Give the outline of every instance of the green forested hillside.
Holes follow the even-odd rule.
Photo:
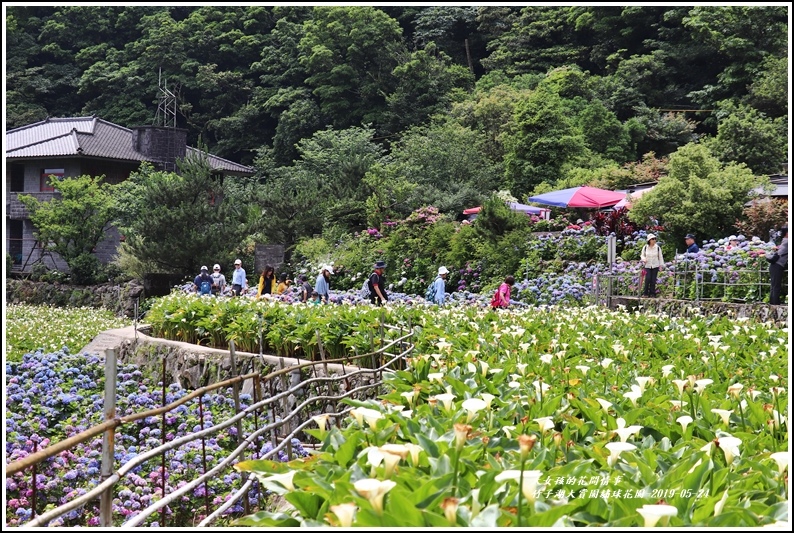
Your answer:
[[[95,115],[128,127],[154,121],[160,73],[179,100],[179,126],[188,128],[190,144],[204,143],[211,152],[256,167],[257,177],[228,184],[226,194],[264,214],[257,240],[291,244],[320,233],[333,237],[404,218],[421,206],[434,205],[441,213],[456,214],[502,189],[523,202],[529,194],[583,184],[615,189],[658,178],[666,172],[667,156],[696,141],[723,165],[744,164],[756,175],[776,173],[787,158],[788,66],[788,7],[784,6],[483,6],[479,7],[263,6],[8,7],[6,13],[7,129],[53,116]]]

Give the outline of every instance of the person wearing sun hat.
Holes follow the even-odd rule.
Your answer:
[[[194,292],[199,293],[197,294],[207,295],[211,294],[212,279],[209,274],[207,266],[202,266],[200,270],[200,274],[194,278]]]
[[[643,246],[640,259],[643,266],[643,270],[645,279],[642,294],[644,296],[652,298],[656,297],[656,282],[659,270],[664,264],[661,248],[657,243],[657,239],[655,234],[649,233],[646,238],[646,244]]]
[[[377,260],[373,266],[373,271],[369,278],[368,284],[370,296],[370,302],[374,305],[382,306],[384,301],[388,301],[388,296],[385,289],[386,281],[384,271],[386,267],[386,263],[381,260]]]
[[[433,298],[433,302],[440,306],[444,304],[445,300],[445,280],[449,272],[445,265],[438,268],[437,276],[433,283],[434,291]]]
[[[223,295],[226,289],[226,280],[224,274],[221,273],[221,268],[219,264],[215,264],[213,267],[213,271],[210,275],[212,279],[212,294],[218,296]]]
[[[321,302],[325,303],[329,303],[330,281],[330,277],[333,273],[333,266],[325,264],[320,267],[320,272],[317,276],[314,289],[318,294]]]
[[[788,246],[788,237],[787,239],[788,228],[786,224],[781,228],[780,233],[783,237],[781,244],[777,247],[775,252],[768,254],[767,259],[770,263],[769,269],[770,275],[770,296],[769,303],[772,305],[779,305],[782,288],[782,282],[785,270],[787,270]]]
[[[232,290],[233,296],[240,296],[244,290],[247,290],[248,286],[246,272],[242,266],[242,262],[240,259],[236,259],[234,263],[234,270],[232,276]]]

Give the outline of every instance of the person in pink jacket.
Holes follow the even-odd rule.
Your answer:
[[[500,308],[506,308],[510,305],[511,287],[515,284],[515,280],[512,275],[508,275],[499,287],[493,297],[491,303],[491,307],[495,309]]]

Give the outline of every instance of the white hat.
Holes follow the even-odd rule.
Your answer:
[[[320,272],[326,270],[330,273],[328,274],[332,274],[334,273],[333,268],[331,265],[324,265],[320,267]]]
[[[731,235],[728,240],[730,241],[728,242],[732,241],[737,240],[739,239],[734,235]]]
[[[440,266],[438,270],[438,274],[440,275],[449,273],[448,269],[444,266]]]
[[[656,235],[652,233],[649,233],[646,238],[646,241],[650,241],[652,239],[656,239]]]
[[[236,265],[240,264],[241,266],[242,262],[240,259],[236,259],[234,263]]]
[[[200,268],[201,271],[206,271],[208,270],[207,266],[201,266],[201,270]]]
[[[214,264],[213,269],[215,270],[217,270],[215,269],[220,270],[221,268],[219,264]]]

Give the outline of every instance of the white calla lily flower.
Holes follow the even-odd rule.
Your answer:
[[[396,483],[390,480],[381,481],[376,479],[368,478],[358,480],[354,484],[354,488],[360,495],[368,500],[377,514],[382,516],[383,510],[383,500],[386,493],[396,486]]]
[[[733,412],[733,410],[717,409],[711,409],[711,412],[719,415],[722,419],[723,423],[727,426],[729,426],[730,420],[730,416]]]
[[[554,429],[555,425],[552,417],[541,417],[543,418],[532,419],[539,424],[540,430],[543,434],[550,430]]]
[[[639,390],[641,394],[644,393],[646,387],[648,383],[653,383],[653,379],[652,377],[642,376],[636,376],[635,380],[639,386]]]
[[[606,400],[600,398],[596,398],[596,400],[599,404],[605,413],[608,413],[608,409],[613,405],[612,403]]]
[[[608,442],[605,446],[610,452],[610,456],[608,457],[607,462],[610,467],[614,466],[622,452],[635,450],[636,446],[632,444],[623,442]]]
[[[341,503],[343,504],[333,505],[328,508],[337,518],[341,527],[351,527],[358,507],[353,503]]]
[[[664,504],[646,504],[636,510],[644,518],[644,527],[648,528],[653,527],[663,518],[662,525],[667,525],[669,518],[678,514],[678,510],[675,506]]]
[[[725,491],[721,499],[715,504],[714,511],[714,516],[719,516],[721,513],[727,500],[728,496],[728,490],[725,490]]]
[[[450,393],[444,393],[435,396],[435,399],[441,402],[443,406],[446,411],[451,411],[452,407],[452,403],[456,396]]]
[[[717,441],[720,448],[724,452],[727,464],[730,465],[733,461],[735,457],[739,455],[739,446],[742,442],[741,439],[730,436],[726,436],[722,437],[718,437]]]
[[[774,452],[770,456],[776,463],[778,467],[779,473],[782,474],[789,465],[790,457],[790,452]]]
[[[679,417],[675,420],[682,426],[683,432],[686,432],[686,429],[688,425],[692,422],[693,422],[693,418],[688,415],[684,415]]]
[[[467,422],[473,420],[478,412],[486,408],[487,404],[486,404],[485,400],[478,398],[469,398],[462,402],[461,406],[467,413]]]

